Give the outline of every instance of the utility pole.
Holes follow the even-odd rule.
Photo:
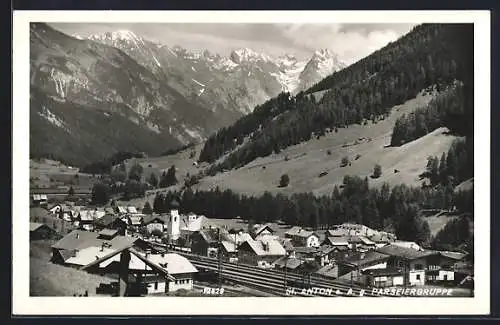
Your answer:
[[[221,261],[222,255],[221,245],[222,247],[220,233],[220,228],[217,228],[218,240],[218,255],[217,253],[218,259],[218,275],[219,287],[221,287],[222,281],[222,265]]]
[[[287,268],[288,254],[285,254],[285,261],[284,278],[284,285],[285,293],[286,295],[287,285]]]

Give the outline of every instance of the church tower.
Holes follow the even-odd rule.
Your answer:
[[[180,235],[180,224],[179,205],[178,201],[175,199],[171,202],[170,207],[171,207],[169,224],[168,231],[169,238],[174,241],[178,239]]]

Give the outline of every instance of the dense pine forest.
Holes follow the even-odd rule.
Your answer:
[[[440,127],[444,126],[448,128],[451,133],[470,137],[473,133],[473,104],[469,101],[471,94],[466,94],[463,84],[457,82],[434,98],[427,106],[419,108],[410,114],[401,116],[395,123],[391,139],[391,146],[398,146],[419,138]]]
[[[211,191],[193,191],[189,189],[182,192],[169,192],[165,195],[160,194],[155,197],[153,207],[155,213],[164,213],[170,210],[170,204],[174,199],[180,202],[180,211],[184,213],[192,212],[205,215],[210,218],[234,218],[238,216],[245,220],[255,222],[280,222],[314,228],[327,228],[332,225],[344,222],[354,222],[363,224],[376,229],[394,232],[401,239],[416,241],[420,243],[431,243],[429,226],[420,215],[421,209],[450,209],[455,206],[458,213],[473,213],[473,191],[455,193],[452,187],[439,186],[435,188],[417,188],[401,185],[391,188],[386,183],[380,188],[370,188],[368,179],[355,176],[346,176],[341,189],[335,186],[330,196],[315,196],[311,193],[298,193],[291,196],[273,195],[267,192],[259,197],[251,197],[228,190],[222,191],[218,188]]]
[[[289,146],[320,136],[329,131],[356,123],[367,123],[369,119],[374,123],[388,115],[392,107],[414,97],[421,91],[429,87],[437,87],[438,92],[459,81],[463,85],[463,89],[459,89],[464,95],[463,110],[446,110],[457,114],[448,116],[451,120],[441,121],[437,124],[451,125],[457,121],[470,118],[473,114],[472,104],[473,68],[473,25],[461,24],[424,24],[416,27],[408,34],[345,69],[331,75],[304,93],[300,93],[294,97],[284,93],[256,108],[254,112],[241,119],[232,126],[222,129],[213,136],[209,138],[200,154],[199,161],[213,162],[228,152],[234,150],[220,163],[212,168],[208,174],[213,174],[224,169],[237,168],[259,157],[265,156]],[[312,93],[327,90],[319,102]],[[467,126],[457,125],[453,130],[469,132]],[[409,141],[414,135],[409,135],[401,141]]]
[[[447,153],[443,152],[441,157],[428,157],[426,169],[421,175],[421,177],[428,179],[428,183],[424,183],[424,187],[428,185],[432,187],[439,186],[449,186],[453,187],[473,177],[474,167],[473,137],[468,137],[463,140],[457,140],[453,142]]]

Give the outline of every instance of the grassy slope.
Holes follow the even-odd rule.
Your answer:
[[[34,242],[30,242],[30,296],[73,296],[73,294],[84,294],[87,289],[89,296],[96,296],[96,288],[102,282],[107,283],[111,283],[112,279],[86,273],[86,272],[54,264],[50,262],[50,245],[54,242],[48,241],[38,241]]]
[[[471,178],[461,183],[455,187],[455,192],[464,191],[470,190],[474,188],[474,178]]]
[[[458,218],[457,216],[452,216],[442,215],[438,216],[434,215],[435,216],[430,216],[425,218],[429,226],[431,234],[431,236],[436,236],[439,231],[443,229],[447,223]]]
[[[72,186],[75,191],[84,190],[90,190],[94,183],[98,181],[98,179],[89,174],[79,172],[79,168],[75,167],[71,168],[59,162],[47,159],[38,160],[32,159],[30,161],[30,178],[32,181],[30,184],[30,188],[48,188],[62,185],[67,186]],[[78,179],[74,178],[78,173]]]
[[[428,103],[432,96],[426,93],[395,107],[389,117],[375,124],[361,125],[354,125],[344,129],[339,129],[337,133],[331,132],[318,140],[314,139],[285,149],[280,153],[257,159],[242,168],[221,173],[211,177],[204,177],[193,189],[209,190],[218,186],[223,189],[229,188],[238,192],[257,196],[265,191],[287,194],[298,192],[311,191],[317,194],[329,194],[335,184],[341,184],[345,175],[371,176],[375,163],[381,164],[383,175],[378,179],[370,179],[370,183],[375,187],[387,182],[393,185],[403,183],[417,186],[421,184],[418,176],[425,168],[428,155],[440,156],[442,152],[447,151],[455,137],[446,134],[446,129],[441,128],[421,138],[399,147],[388,147],[394,123],[398,117]],[[192,175],[203,169],[192,165],[196,158],[189,159],[190,148],[174,155],[154,158],[137,159],[144,166],[151,164],[153,169],[161,170],[175,164],[177,168],[177,177],[180,181],[187,172]],[[147,199],[152,204],[154,192],[179,189],[179,185],[165,189],[156,190],[144,199],[136,199],[129,203],[142,207]],[[285,173],[290,176],[291,182],[287,188],[278,188],[279,177]],[[340,167],[341,158],[347,155],[352,161],[352,166]],[[325,177],[318,177],[321,172],[329,172]],[[197,156],[201,148],[200,144],[195,148]],[[365,138],[356,145],[353,143],[360,138]],[[357,154],[362,155],[358,160],[354,160]],[[331,150],[331,155],[327,155],[327,150]],[[290,157],[288,161],[284,161],[286,156]],[[146,167],[145,173],[150,174]],[[400,170],[394,174],[394,169]],[[344,148],[344,144],[350,145]]]
[[[381,164],[383,173],[382,177],[376,180],[371,180],[371,184],[376,186],[386,182],[393,184],[405,183],[412,185],[420,185],[418,175],[425,169],[426,159],[430,154],[440,156],[443,151],[447,151],[451,143],[456,138],[445,134],[446,129],[438,129],[424,137],[400,147],[385,147],[389,144],[394,122],[399,116],[427,103],[432,96],[420,96],[394,108],[390,117],[376,124],[369,124],[365,126],[355,125],[345,129],[339,129],[338,133],[330,133],[318,140],[313,140],[287,148],[280,153],[257,159],[242,168],[204,178],[196,188],[208,190],[217,186],[223,189],[227,188],[247,194],[257,195],[267,190],[271,192],[288,194],[296,192],[312,191],[317,194],[329,194],[334,184],[340,184],[345,175],[371,176],[375,163]],[[290,177],[291,181],[288,188],[277,188],[280,176],[286,172]],[[340,162],[342,157],[347,155],[353,161],[351,166],[340,168]],[[358,138],[366,138],[358,144],[343,147],[344,144],[354,144]],[[321,172],[329,172],[325,177],[318,177]],[[356,154],[362,155],[359,159],[354,161]],[[331,149],[332,155],[327,155],[327,149]],[[400,173],[394,173],[394,169],[398,169]],[[285,161],[285,156],[289,157],[289,161]],[[366,141],[369,137],[373,141]]]

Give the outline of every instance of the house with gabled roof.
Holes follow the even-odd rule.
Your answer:
[[[349,237],[345,236],[344,237],[336,236],[332,236],[326,238],[322,245],[327,245],[337,247],[345,246],[344,247],[348,248],[350,244],[349,241]]]
[[[320,246],[319,240],[319,236],[315,232],[306,230],[301,227],[295,226],[285,232],[285,237],[291,239],[294,246],[316,247]]]
[[[209,228],[207,229],[202,229],[193,233],[191,236],[191,250],[193,254],[211,257],[215,258],[220,247],[219,242],[224,241],[231,242],[231,234],[224,229],[214,228]]]
[[[286,255],[286,251],[284,247],[276,240],[261,240],[257,241],[252,239],[253,240],[248,240],[239,245],[238,250],[238,261],[246,264],[255,265],[259,266],[264,265],[271,267],[272,263],[278,259],[278,258]]]
[[[133,214],[137,214],[138,212],[136,208],[137,207],[131,206],[129,206],[126,208],[127,212],[128,213]]]
[[[48,204],[48,198],[46,194],[33,194],[31,197],[31,202],[32,206],[37,206],[47,208]]]
[[[339,275],[338,274],[338,265],[334,263],[330,264],[327,264],[323,266],[323,267],[316,271],[316,275],[317,274],[324,277],[332,279],[337,279]]]
[[[333,237],[344,237],[349,236],[349,230],[341,228],[337,228],[333,229],[330,229],[325,231],[325,234],[326,238]]]
[[[393,238],[391,237],[386,233],[381,232],[377,232],[368,238],[375,243],[375,245],[377,248],[382,247],[391,243],[394,242]]]
[[[404,282],[404,274],[400,268],[386,268],[382,269],[368,269],[362,272],[365,276],[366,281],[366,285],[372,287],[383,287],[402,286]]]
[[[275,232],[272,227],[268,224],[264,224],[262,225],[255,225],[254,228],[254,235],[256,236],[273,235]]]
[[[101,218],[95,221],[94,226],[95,224],[95,230],[99,231],[106,228],[110,229],[114,229],[118,230],[118,233],[123,236],[127,235],[127,223],[121,219],[119,215],[113,214],[106,214]]]
[[[361,272],[368,269],[385,269],[388,265],[388,260],[390,259],[390,255],[380,252],[373,250],[365,252],[356,251],[358,252],[351,252],[347,257],[340,259],[336,261],[339,269],[338,274],[339,277],[346,274],[350,273],[352,271]]]
[[[164,217],[160,215],[156,215],[155,214],[151,215],[145,215],[142,219],[142,226],[146,228],[149,233],[153,233],[154,230],[159,231],[163,233],[165,229],[165,226],[166,222]]]
[[[330,263],[335,257],[337,251],[335,247],[331,246],[324,245],[319,247],[295,247],[294,252],[294,256],[308,261],[317,263],[317,265],[322,266]]]
[[[62,238],[52,246],[52,261],[55,263],[78,267],[86,265],[98,258],[105,256],[111,252],[121,249],[134,243],[138,238],[123,236],[119,236],[117,230],[109,229],[98,232],[93,232],[81,230],[74,230]]]
[[[347,230],[349,235],[364,236],[371,236],[376,233],[377,233],[377,231],[366,226],[361,224],[356,224],[347,222],[337,226],[337,229],[342,229]]]
[[[403,270],[405,284],[416,285],[425,285],[426,281],[426,270],[440,262],[440,254],[438,251],[424,250],[417,250],[412,248],[391,244],[376,249],[375,251],[388,255],[387,267],[392,268],[399,268]]]
[[[43,223],[32,222],[31,221],[29,225],[30,231],[30,241],[33,240],[42,240],[56,238],[60,237],[56,230]]]

